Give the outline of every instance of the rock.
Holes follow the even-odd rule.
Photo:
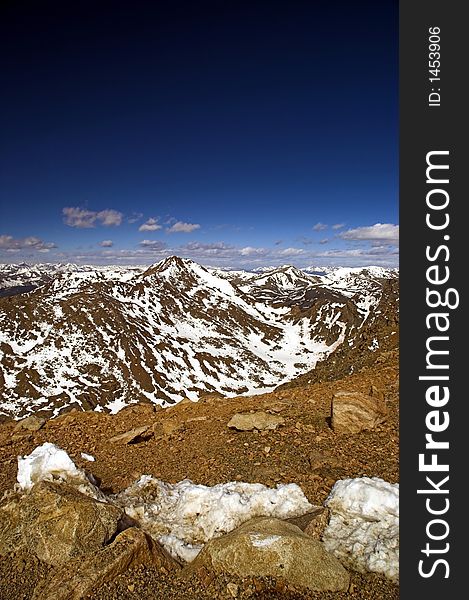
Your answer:
[[[36,589],[33,600],[80,600],[105,583],[110,582],[130,568],[143,565],[159,568],[163,567],[168,571],[179,570],[179,565],[165,553],[163,549],[151,538],[139,529],[132,527],[119,534],[111,544],[84,557],[79,557],[69,560],[65,565],[52,571],[46,581]]]
[[[17,422],[13,430],[13,434],[21,430],[21,429],[25,429],[29,431],[37,431],[41,429],[44,425],[46,423],[46,419],[32,415]]]
[[[233,428],[242,431],[250,431],[255,429],[260,430],[267,430],[265,429],[275,430],[279,425],[283,425],[286,420],[282,417],[267,413],[263,411],[259,411],[252,413],[235,413],[227,425],[229,428]]]
[[[386,405],[382,397],[371,396],[356,392],[339,391],[333,395],[331,413],[333,430],[337,433],[357,433],[363,430],[372,429],[385,420],[387,416],[387,410]]]
[[[181,429],[183,425],[175,420],[170,420],[164,419],[161,423],[162,430],[164,435],[170,435],[175,432]]]
[[[316,520],[327,510],[320,506],[314,506],[313,510],[301,516],[285,519],[286,522],[296,526],[304,532],[307,528],[311,522]]]
[[[22,524],[18,506],[19,506],[19,495],[13,492],[9,491],[3,497],[0,506],[0,556],[21,549],[26,545],[26,541],[23,537],[22,532]]]
[[[59,566],[75,556],[91,552],[105,545],[115,535],[124,516],[123,511],[114,505],[96,500],[79,492],[76,488],[66,484],[44,481],[40,481],[27,494],[10,496],[0,508],[0,553],[9,552],[24,547],[46,563]]]
[[[305,528],[304,533],[315,539],[322,540],[324,531],[328,524],[330,516],[330,510],[327,508],[325,508],[321,511],[316,514],[314,519],[310,520],[310,521]]]
[[[140,438],[145,437],[145,434],[148,433],[148,437],[154,434],[152,430],[149,431],[149,425],[143,426],[133,429],[121,434],[112,437],[108,441],[112,443],[117,443],[128,444],[136,441]]]
[[[350,578],[348,573],[336,558],[327,552],[319,541],[311,538],[302,532],[298,527],[281,520],[269,518],[257,518],[246,523],[232,532],[221,537],[210,540],[204,547],[194,561],[184,568],[183,575],[188,576],[204,567],[218,576],[227,575],[241,577],[272,577],[284,580],[287,585],[311,590],[346,591],[349,586]]]

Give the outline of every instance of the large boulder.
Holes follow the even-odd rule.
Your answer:
[[[331,415],[331,421],[333,430],[337,433],[346,433],[353,434],[365,430],[372,429],[385,420],[388,413],[385,401],[382,396],[371,396],[357,392],[340,391],[335,393],[332,400]]]
[[[124,517],[123,510],[111,504],[99,501],[78,491],[75,487],[62,483],[42,481],[33,486],[28,492],[7,497],[0,507],[0,553],[5,553],[25,547],[43,561],[52,565],[61,565],[73,557],[91,552],[104,546],[116,534]]]
[[[310,590],[329,591],[345,591],[349,588],[350,578],[348,573],[336,558],[327,552],[319,541],[311,538],[294,525],[278,519],[261,517],[251,520],[232,532],[208,542],[194,561],[184,568],[184,575],[207,571],[217,576],[225,574],[240,577],[273,577],[297,588],[306,588]]]
[[[179,570],[179,566],[155,541],[139,529],[132,527],[120,533],[111,544],[84,557],[77,557],[70,560],[64,565],[56,569],[52,570],[45,582],[36,589],[33,600],[80,600],[104,584],[113,580],[128,569],[140,565],[144,565],[167,571]]]

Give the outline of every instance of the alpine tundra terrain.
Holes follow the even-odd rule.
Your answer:
[[[12,600],[398,600],[399,472],[398,272],[379,268],[301,270],[288,266],[257,272],[210,270],[188,260],[173,257],[151,267],[4,266],[4,286],[11,292],[0,299],[1,321],[0,518],[0,599]],[[29,278],[30,292],[16,292]]]
[[[184,399],[197,400],[202,394],[215,393],[225,396],[262,393],[311,371],[336,349],[355,350],[364,355],[395,346],[397,332],[398,272],[375,267],[360,269],[330,269],[307,272],[288,266],[257,273],[208,269],[186,259],[171,257],[148,268],[101,267],[95,268],[70,265],[3,265],[0,274],[4,297],[0,298],[0,414],[21,417],[31,414],[56,415],[71,408],[115,412],[130,404],[147,401],[166,407]],[[29,292],[15,293],[27,287]],[[356,365],[347,366],[351,373]]]

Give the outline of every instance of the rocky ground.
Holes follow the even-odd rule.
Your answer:
[[[37,431],[20,428],[14,420],[0,424],[0,494],[13,487],[16,480],[18,456],[28,454],[43,442],[52,442],[65,449],[77,466],[91,471],[100,481],[101,489],[107,493],[117,493],[128,486],[143,474],[150,474],[164,481],[175,483],[186,478],[198,483],[209,485],[230,481],[258,482],[271,486],[281,483],[298,483],[312,504],[322,505],[337,479],[374,475],[392,483],[398,482],[399,433],[398,428],[398,351],[376,354],[377,360],[357,372],[334,381],[307,382],[263,395],[228,399],[215,396],[207,396],[197,403],[183,402],[169,409],[159,410],[149,404],[139,404],[112,415],[90,412],[71,412],[49,420]],[[379,575],[351,573],[352,583],[348,592],[304,592],[288,588],[282,581],[254,578],[240,579],[194,575],[183,580],[166,570],[140,566],[129,570],[87,597],[94,600],[128,599],[189,600],[216,598],[289,599],[323,598],[398,599],[399,587]],[[334,431],[331,426],[331,399],[337,391],[369,393],[373,386],[373,395],[384,397],[388,412],[387,420],[372,429],[353,434]],[[30,599],[51,568],[22,550],[2,557],[0,564],[0,598],[6,600]],[[282,417],[284,424],[274,430],[238,431],[226,426],[234,414],[260,410]],[[141,434],[131,441],[118,438],[119,434],[141,427]],[[88,463],[80,453],[92,455],[97,460]]]

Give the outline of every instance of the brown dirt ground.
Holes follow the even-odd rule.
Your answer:
[[[49,420],[41,430],[11,435],[15,422],[0,423],[0,494],[15,485],[18,455],[25,455],[44,442],[53,442],[66,450],[78,466],[90,470],[101,482],[101,488],[108,493],[116,493],[129,485],[142,474],[150,474],[165,481],[176,482],[185,478],[208,485],[235,480],[258,482],[271,486],[281,483],[298,483],[312,504],[322,505],[336,480],[349,477],[376,476],[393,483],[398,481],[399,432],[398,359],[395,353],[381,354],[381,361],[343,379],[278,390],[265,395],[231,398],[207,397],[196,403],[181,403],[169,409],[159,410],[148,404],[139,404],[112,415],[90,412],[74,412]],[[299,600],[309,598],[398,600],[399,588],[380,576],[352,574],[352,589],[345,593],[305,593],[285,588],[281,581],[220,579],[200,581],[196,578],[183,582],[153,569],[141,567],[125,573],[90,596],[94,600],[128,599],[179,600],[203,600],[211,598],[232,598],[226,584],[233,582],[238,585],[238,598]],[[332,395],[339,390],[369,392],[372,385],[383,392],[389,409],[388,420],[374,430],[352,435],[336,435],[330,428],[330,407]],[[15,553],[0,559],[0,600],[26,600],[31,598],[38,581],[47,574],[49,567],[26,553]],[[275,412],[285,418],[285,425],[274,431],[237,432],[226,427],[233,413],[260,409]],[[108,438],[143,425],[149,425],[149,434],[132,444],[110,443]],[[81,457],[81,451],[93,455],[97,462],[88,462]]]

